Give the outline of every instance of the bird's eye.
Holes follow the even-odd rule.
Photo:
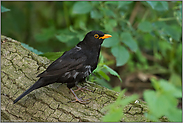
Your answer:
[[[97,34],[94,35],[95,38],[99,38],[99,35]]]

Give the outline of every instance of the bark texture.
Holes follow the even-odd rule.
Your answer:
[[[21,46],[21,43],[14,40],[5,36],[1,36],[1,122],[9,122],[13,121],[18,122],[18,121],[23,122],[78,122],[86,121],[91,122],[99,122],[101,118],[105,114],[100,110],[105,106],[114,102],[118,95],[118,93],[90,82],[84,83],[83,82],[82,86],[88,86],[89,89],[94,90],[94,93],[90,92],[86,93],[78,92],[75,93],[80,97],[85,95],[84,99],[92,98],[90,104],[70,103],[67,102],[74,99],[74,98],[65,84],[57,84],[57,83],[35,90],[23,98],[15,104],[13,104],[13,100],[15,99],[29,87],[33,84],[38,80],[37,75],[47,68],[46,67],[51,63],[47,58],[39,56]],[[146,121],[143,114],[147,109],[146,105],[141,101],[137,104],[128,104],[124,110],[125,117],[120,121],[127,121],[125,122],[132,121],[141,122]]]

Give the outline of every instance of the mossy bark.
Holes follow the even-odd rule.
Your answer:
[[[92,98],[90,104],[70,103],[67,102],[74,99],[74,98],[65,84],[60,84],[56,83],[36,90],[32,92],[23,98],[15,104],[13,104],[13,100],[15,99],[29,87],[37,80],[36,76],[40,73],[46,69],[50,62],[47,58],[39,56],[21,46],[21,43],[14,40],[5,36],[1,36],[1,121],[4,122],[18,121],[27,122],[71,122],[80,122],[85,121],[92,122],[99,121],[104,114],[101,110],[103,107],[115,101],[118,95],[118,93],[90,82],[83,83],[82,86],[86,85],[89,89],[94,90],[94,93],[90,92],[86,93],[76,92],[76,94],[81,98],[84,94],[86,98]],[[147,109],[145,104],[140,101],[138,105],[136,104],[130,104],[126,106],[124,110],[124,115],[127,116],[121,120],[123,121],[131,121],[141,122],[146,121],[143,114]]]

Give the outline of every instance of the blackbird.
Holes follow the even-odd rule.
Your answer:
[[[82,100],[82,98],[78,98],[74,91],[83,90],[90,90],[83,87],[84,88],[77,86],[78,82],[86,81],[85,80],[85,78],[89,76],[92,72],[97,67],[99,55],[100,53],[101,45],[106,38],[112,37],[111,35],[107,34],[105,34],[101,31],[91,31],[86,34],[86,35],[83,40],[84,41],[79,42],[75,47],[70,50],[63,53],[63,55],[56,60],[51,64],[50,64],[46,70],[36,77],[40,77],[38,81],[36,82],[23,93],[16,99],[14,100],[14,104],[15,103],[20,100],[20,99],[34,90],[45,86],[50,84],[57,83],[67,83],[67,86],[74,96],[76,100],[71,102],[75,102],[84,103],[86,102],[86,100]],[[72,90],[72,86],[73,88],[75,85],[79,89],[75,90]]]

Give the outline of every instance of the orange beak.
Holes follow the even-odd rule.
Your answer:
[[[104,34],[104,36],[98,38],[101,39],[105,39],[111,37],[112,37],[112,36],[108,34]]]

